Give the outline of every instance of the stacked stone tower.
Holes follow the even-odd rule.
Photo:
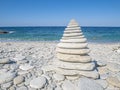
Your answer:
[[[62,39],[61,38],[60,42],[57,46],[56,51],[58,60],[54,61],[54,66],[56,67],[55,69],[56,73],[59,73],[69,77],[71,76],[71,77],[75,76],[74,77],[84,76],[96,79],[97,78],[99,78],[99,74],[98,73],[95,69],[95,64],[92,60],[90,56],[88,54],[90,51],[88,47],[87,48],[87,44],[86,40],[87,41],[82,32],[81,29],[78,24],[75,20],[71,20],[64,32]]]

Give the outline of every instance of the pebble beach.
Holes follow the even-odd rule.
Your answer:
[[[83,76],[80,77],[75,79],[73,76],[73,78],[65,77],[64,75],[58,74],[53,71],[49,71],[44,67],[50,65],[57,59],[56,56],[56,46],[59,42],[1,42],[0,45],[0,89],[3,90],[88,90],[84,88],[87,87],[83,84],[85,83],[90,86],[89,89],[90,90],[95,90],[95,88],[99,88],[96,90],[120,90],[120,43],[88,43],[88,46],[91,52],[88,54],[91,56],[92,60],[96,62],[98,73],[100,74],[100,78],[98,79],[94,79],[86,78]],[[93,85],[91,88],[91,84]]]
[[[120,0],[98,0],[69,0],[71,1],[63,0],[52,0],[54,1],[46,0],[0,0],[0,90],[120,90]]]

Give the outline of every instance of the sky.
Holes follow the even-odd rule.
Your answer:
[[[120,0],[0,0],[0,24],[1,28],[3,26],[66,26],[69,22],[71,19],[75,19],[81,26],[120,26]]]

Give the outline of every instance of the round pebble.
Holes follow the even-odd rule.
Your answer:
[[[33,88],[40,89],[38,88],[43,88],[47,82],[47,79],[44,77],[37,77],[39,78],[34,78],[34,79],[30,81],[30,86]]]
[[[13,82],[14,80],[14,84],[19,84],[23,82],[24,81],[24,77],[22,76],[16,76],[18,77],[14,78]]]
[[[63,81],[65,78],[65,76],[60,74],[54,74],[53,76],[56,81]]]

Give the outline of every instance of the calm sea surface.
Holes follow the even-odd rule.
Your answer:
[[[0,41],[59,41],[59,40],[62,36],[63,32],[65,28],[66,27],[0,27],[0,30],[6,30],[12,32],[8,34],[0,34]],[[85,36],[88,40],[88,42],[108,42],[112,43],[116,42],[120,42],[120,27],[82,27],[82,30]]]

